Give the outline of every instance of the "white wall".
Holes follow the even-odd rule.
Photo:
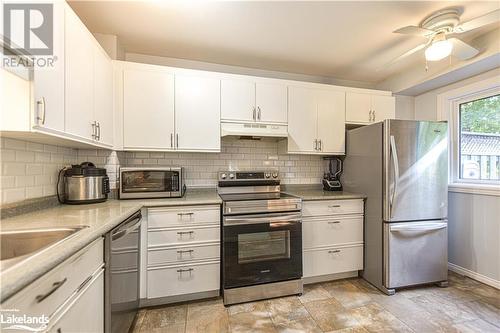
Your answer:
[[[410,120],[415,119],[415,99],[413,96],[395,95],[395,115],[396,119],[401,119]]]
[[[459,88],[472,83],[491,78],[496,77],[500,80],[500,68],[496,68],[487,72],[459,81],[455,83],[432,90],[420,95],[415,97],[415,119],[420,120],[434,120],[438,119],[437,110],[437,96],[448,91]]]
[[[453,268],[464,274],[468,274],[472,277],[500,287],[500,196],[466,193],[454,193],[450,188],[449,197],[449,261]],[[479,81],[497,77],[500,81],[500,68],[495,69],[469,78],[425,93],[415,97],[415,118],[419,120],[434,120],[439,119],[437,102],[437,96]]]

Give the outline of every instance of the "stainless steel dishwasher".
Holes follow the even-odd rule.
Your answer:
[[[137,211],[107,234],[105,238],[105,333],[116,333],[127,332],[132,324],[136,315],[139,305],[139,270],[140,228],[142,217],[141,211]]]

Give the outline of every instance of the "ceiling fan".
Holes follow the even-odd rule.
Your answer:
[[[437,61],[443,59],[448,56],[452,55],[461,60],[467,60],[477,55],[480,51],[456,37],[457,35],[500,21],[500,9],[491,12],[463,23],[460,22],[460,13],[458,9],[450,8],[435,12],[429,16],[418,26],[407,26],[393,31],[396,33],[419,36],[427,38],[427,42],[423,43],[408,51],[391,61],[389,66],[421,50],[425,49],[425,59],[428,61]]]

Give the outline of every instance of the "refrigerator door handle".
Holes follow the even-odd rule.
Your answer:
[[[429,223],[427,224],[421,224],[415,225],[413,226],[409,225],[391,226],[390,229],[391,232],[399,232],[414,231],[418,231],[422,232],[427,231],[433,231],[443,229],[447,227],[447,223]]]
[[[391,195],[390,196],[389,207],[390,205],[390,217],[392,217],[392,211],[394,199],[396,195],[399,179],[399,164],[397,152],[396,148],[395,139],[393,135],[391,135],[390,138],[390,143],[391,159],[393,163],[394,179],[394,183]]]

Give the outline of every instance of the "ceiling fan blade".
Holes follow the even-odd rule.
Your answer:
[[[429,37],[435,34],[436,33],[432,30],[427,29],[415,26],[405,26],[407,27],[400,28],[392,32],[395,33],[406,34],[411,35],[415,35],[425,37]]]
[[[387,67],[392,65],[397,62],[401,61],[402,59],[406,58],[415,53],[425,48],[428,44],[429,43],[423,43],[408,51],[389,62],[385,67]]]
[[[480,51],[473,47],[468,44],[457,38],[450,38],[449,40],[453,45],[453,49],[452,54],[457,58],[461,60],[466,60],[476,56],[479,52]]]
[[[457,25],[452,32],[457,33],[461,33],[476,29],[477,28],[493,23],[500,21],[500,9],[498,9],[479,17],[473,19],[464,23]]]

